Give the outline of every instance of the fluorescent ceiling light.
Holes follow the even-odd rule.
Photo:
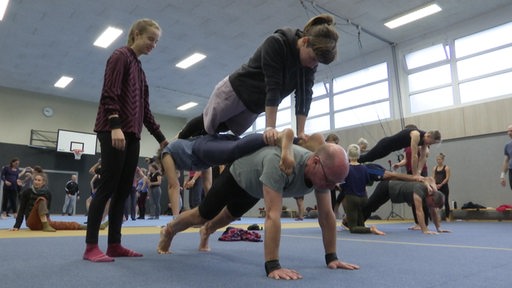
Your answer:
[[[195,53],[181,61],[175,65],[175,66],[179,68],[186,69],[200,61],[207,57],[206,56],[206,55],[199,53]]]
[[[4,15],[6,11],[9,1],[10,0],[0,0],[0,21],[3,20]]]
[[[185,104],[178,107],[177,109],[181,111],[185,111],[185,110],[189,109],[198,105],[198,103],[194,102],[189,102]]]
[[[397,17],[385,23],[384,25],[391,29],[393,29],[406,24],[417,20],[431,15],[441,11],[441,7],[435,3],[433,3],[426,6],[424,6],[408,13],[404,15]]]
[[[99,47],[106,48],[111,44],[121,35],[123,31],[120,29],[109,26],[96,40],[93,45]]]
[[[74,79],[72,78],[67,76],[63,76],[53,85],[56,87],[60,88],[64,88]]]

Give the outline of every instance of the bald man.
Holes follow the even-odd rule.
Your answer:
[[[265,147],[250,155],[241,158],[233,162],[231,166],[223,171],[199,207],[184,212],[162,229],[160,241],[157,250],[159,254],[168,254],[173,237],[178,233],[194,225],[204,224],[200,230],[200,241],[199,250],[209,251],[208,240],[210,234],[239,218],[256,204],[260,199],[264,199],[266,212],[264,241],[265,269],[267,277],[274,279],[302,279],[301,274],[294,270],[281,267],[279,261],[279,249],[281,230],[281,222],[282,202],[284,197],[297,197],[315,191],[319,215],[318,219],[322,232],[326,265],[332,269],[346,269],[350,270],[359,269],[357,265],[346,263],[338,260],[336,252],[336,220],[331,206],[329,189],[344,180],[348,173],[348,160],[345,152],[340,145],[321,143],[314,153],[301,147],[294,145],[282,149],[292,149],[296,163],[292,174],[288,176],[279,169],[279,164],[281,157],[281,150],[277,147]]]

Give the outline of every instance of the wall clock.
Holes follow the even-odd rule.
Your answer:
[[[54,115],[54,111],[52,107],[46,106],[48,107],[44,107],[42,111],[43,115],[47,117],[52,117]]]

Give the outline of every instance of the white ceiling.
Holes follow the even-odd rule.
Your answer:
[[[129,27],[138,18],[154,18],[163,29],[162,37],[152,55],[140,57],[150,85],[150,102],[153,113],[189,118],[200,114],[215,84],[246,61],[263,40],[276,29],[283,26],[302,28],[309,18],[320,13],[328,12],[335,15],[341,39],[339,43],[339,56],[334,65],[385,47],[392,43],[399,43],[503,7],[512,5],[512,0],[439,0],[442,12],[423,20],[391,31],[382,24],[385,20],[431,1],[419,0],[248,0],[170,0],[166,1],[110,0],[11,0],[4,18],[0,23],[0,86],[97,103],[100,95],[105,64],[113,49],[125,44]],[[108,25],[122,28],[125,32],[109,49],[96,48],[91,44]],[[206,53],[207,58],[191,69],[183,70],[173,67],[180,59],[195,51]],[[62,74],[74,77],[74,81],[64,90],[52,86]],[[185,112],[175,110],[179,106],[189,101],[199,102],[198,106]],[[357,39],[357,24],[361,29],[361,46]],[[321,66],[318,71],[328,68]]]

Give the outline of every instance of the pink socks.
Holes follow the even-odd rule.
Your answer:
[[[120,244],[109,244],[107,250],[106,254],[111,257],[141,257],[144,255],[131,250],[130,250],[124,247]]]
[[[92,262],[113,262],[115,259],[112,257],[142,257],[143,255],[132,250],[127,249],[120,244],[109,244],[105,255],[99,248],[97,244],[87,244],[83,257],[84,260],[88,260]]]
[[[108,256],[103,253],[99,248],[97,244],[86,244],[86,249],[84,253],[83,258],[84,260],[88,260],[92,262],[113,262],[114,258]]]

